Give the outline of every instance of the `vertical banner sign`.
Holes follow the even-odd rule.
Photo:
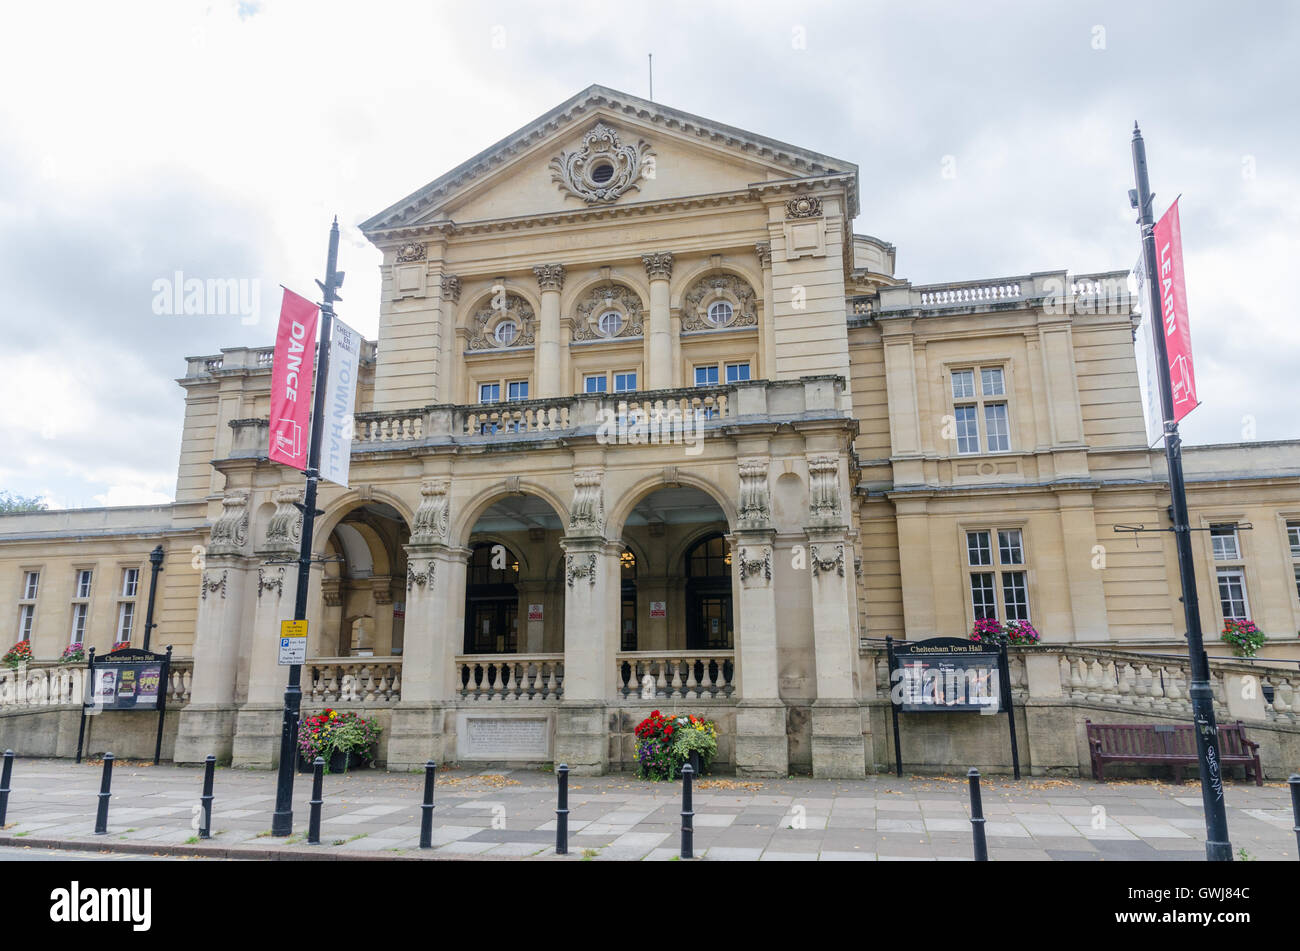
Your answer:
[[[320,476],[344,487],[348,487],[348,479],[353,428],[357,372],[360,358],[361,336],[341,321],[335,319],[332,329],[324,409],[324,425],[320,471]]]
[[[285,288],[273,359],[268,459],[306,471],[316,338],[320,311],[315,304]]]
[[[1156,446],[1163,440],[1163,420],[1160,397],[1160,381],[1153,329],[1156,319],[1152,316],[1144,313],[1137,331],[1136,344],[1138,350],[1137,359],[1140,387],[1144,397],[1144,412],[1148,449]],[[1138,288],[1138,299],[1144,301],[1145,271],[1144,255],[1140,255],[1134,270]]]
[[[1177,199],[1155,226],[1154,231],[1162,318],[1173,397],[1173,420],[1176,424],[1198,405],[1192,357],[1186,298],[1178,205]]]

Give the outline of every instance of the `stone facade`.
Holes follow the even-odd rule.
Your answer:
[[[1136,315],[1124,271],[1085,276],[1063,272],[921,287],[896,276],[894,246],[851,229],[860,209],[857,166],[594,86],[361,225],[383,256],[378,343],[364,346],[349,489],[322,483],[309,594],[305,705],[348,704],[381,711],[389,766],[490,755],[564,760],[588,773],[629,765],[632,725],[653,707],[701,709],[723,725],[723,760],[741,773],[862,776],[889,747],[875,679],[879,638],[966,634],[986,590],[990,612],[1025,612],[1049,646],[1170,652],[1183,645],[1174,548],[1166,534],[1116,534],[1116,526],[1164,526],[1163,456],[1146,448],[1133,344]],[[279,621],[292,614],[301,476],[266,461],[270,352],[238,348],[189,360],[177,499],[171,506],[39,513],[0,517],[0,604],[19,625],[29,605],[34,654],[53,659],[68,641],[75,604],[87,603],[86,641],[104,651],[122,626],[123,604],[141,605],[129,638],[139,644],[151,547],[165,547],[154,642],[193,660],[193,682],[174,742],[176,760],[199,761],[211,751],[242,766],[274,764],[284,675],[273,653]],[[1263,656],[1300,658],[1300,442],[1188,448],[1190,508],[1197,527],[1240,525],[1233,550],[1208,529],[1198,550],[1202,619],[1213,654],[1225,607],[1212,577],[1239,571],[1249,613],[1269,636]],[[77,598],[76,571],[92,570],[91,594]],[[139,568],[139,588],[123,594],[126,569]]]

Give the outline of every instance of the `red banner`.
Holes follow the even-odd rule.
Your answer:
[[[1198,405],[1192,354],[1186,297],[1178,205],[1176,200],[1154,228],[1162,320],[1173,398],[1173,419],[1176,424]]]
[[[307,464],[309,427],[319,310],[316,304],[285,289],[275,346],[271,385],[269,459],[305,471]]]

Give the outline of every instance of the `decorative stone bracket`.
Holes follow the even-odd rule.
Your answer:
[[[414,544],[432,544],[443,543],[447,541],[449,527],[449,499],[450,481],[445,479],[424,480],[421,485],[422,500],[415,514],[410,541]]]
[[[248,490],[234,490],[223,497],[222,502],[223,509],[221,514],[212,526],[210,537],[209,554],[240,554],[246,544],[249,519],[248,507],[249,495]]]
[[[770,494],[768,482],[769,464],[767,458],[741,459],[738,464],[739,480],[738,518],[743,527],[750,528],[767,528],[770,521]]]
[[[570,534],[575,535],[599,536],[603,532],[604,524],[603,489],[603,470],[598,468],[574,470],[575,493],[569,521]]]

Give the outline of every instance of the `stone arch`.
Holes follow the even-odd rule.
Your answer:
[[[672,482],[666,481],[661,473],[638,481],[622,493],[616,503],[610,507],[606,522],[607,539],[620,541],[624,532],[626,520],[638,503],[658,489],[674,486],[684,486],[698,489],[708,495],[721,508],[729,530],[733,530],[737,520],[735,505],[729,495],[711,481],[689,472],[679,471]]]
[[[454,327],[471,337],[476,331],[475,316],[493,298],[493,289],[499,281],[494,278],[487,281],[481,289],[471,293],[464,293],[456,311]],[[540,297],[536,292],[528,290],[524,285],[507,278],[501,282],[506,295],[520,298],[531,309],[534,335],[541,310]],[[454,350],[458,355],[463,349],[459,341]],[[476,353],[491,352],[491,349],[471,351]]]
[[[387,490],[369,486],[364,494],[357,490],[349,490],[324,506],[324,515],[318,516],[314,524],[313,537],[313,554],[321,554],[323,550],[322,546],[332,533],[334,529],[346,516],[352,510],[372,502],[384,503],[395,509],[405,522],[409,530],[414,520],[414,513],[405,501],[395,494]],[[321,505],[319,497],[316,504]]]
[[[690,551],[702,541],[719,533],[716,528],[708,526],[701,526],[683,538],[673,550],[669,558],[667,567],[669,571],[680,570],[681,574],[685,575],[686,571],[685,559]],[[723,532],[724,538],[730,533]],[[731,543],[727,542],[729,548]]]
[[[670,308],[680,313],[686,293],[702,278],[715,274],[732,276],[744,280],[755,294],[756,302],[766,304],[762,297],[763,280],[761,271],[756,271],[736,262],[725,261],[715,265],[708,261],[704,261],[689,271],[683,273],[673,280],[670,293]],[[762,315],[760,307],[760,320]]]
[[[561,311],[569,320],[571,327],[567,343],[572,344],[579,341],[594,343],[633,340],[648,334],[649,308],[648,296],[629,281],[612,277],[607,281],[602,279],[586,282],[582,293],[574,296],[568,309]],[[608,309],[619,312],[626,322],[619,334],[608,338],[601,333],[595,321]],[[610,291],[608,306],[600,300],[601,289],[607,287]]]
[[[521,576],[531,565],[527,554],[516,544],[494,532],[473,532],[473,545],[485,544],[500,545],[513,555],[520,563],[520,572]],[[470,557],[473,547],[467,539],[464,551],[466,560]]]
[[[566,282],[566,287],[561,299],[561,316],[572,316],[575,312],[578,304],[585,299],[592,289],[601,287],[608,283],[625,286],[636,294],[647,314],[650,306],[649,287],[644,278],[636,278],[625,272],[617,272],[612,269],[608,279],[597,274]]]
[[[465,548],[475,525],[484,512],[499,499],[515,495],[534,495],[546,502],[552,509],[563,525],[568,525],[568,508],[555,493],[545,486],[529,480],[520,479],[517,489],[507,488],[505,482],[500,482],[481,490],[463,502],[453,503],[453,511],[458,511],[462,514],[454,515],[448,536],[456,546]]]

